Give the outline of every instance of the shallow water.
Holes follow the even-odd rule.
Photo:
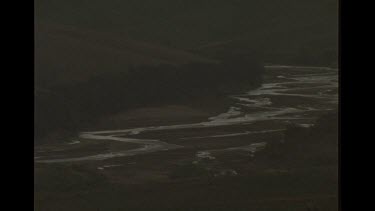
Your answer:
[[[326,67],[309,67],[287,66],[276,65],[274,66],[265,66],[272,79],[273,82],[266,82],[259,88],[240,95],[229,96],[233,101],[233,106],[229,107],[227,112],[211,117],[207,121],[189,124],[167,125],[135,128],[131,129],[82,132],[79,137],[91,140],[106,140],[140,144],[139,148],[128,150],[105,152],[98,154],[87,156],[68,158],[54,159],[42,158],[37,156],[34,158],[36,162],[45,163],[67,162],[97,160],[103,160],[117,157],[130,156],[167,150],[182,148],[183,146],[168,143],[161,140],[153,139],[145,139],[129,138],[132,136],[147,132],[160,131],[176,130],[198,128],[208,128],[233,125],[250,124],[261,121],[273,121],[278,120],[306,122],[298,123],[303,127],[311,127],[311,120],[318,117],[308,113],[330,110],[337,108],[338,94],[331,91],[338,87],[338,80],[337,69]],[[254,133],[267,133],[278,132],[284,130],[286,124],[280,123],[280,129],[272,130],[268,129],[253,131],[245,131],[241,132],[197,137],[184,137],[180,139],[216,138],[246,135]],[[285,105],[273,105],[273,97],[287,97],[309,99],[315,100],[315,104],[306,106],[305,104]],[[220,150],[245,150],[253,152],[264,147],[266,143],[254,144],[243,146],[226,148]],[[211,154],[212,150],[197,152],[196,156],[200,158],[206,157],[210,159],[215,159]],[[302,91],[320,89],[314,92],[307,94]],[[248,111],[249,108],[256,108],[256,111]],[[73,142],[69,144],[79,144],[79,142]],[[288,71],[293,71],[293,74],[288,74]]]

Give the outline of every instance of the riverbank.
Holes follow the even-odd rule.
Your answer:
[[[119,121],[139,118],[149,120],[150,125],[108,130],[87,131],[81,134],[99,135],[101,139],[110,141],[128,139],[138,143],[139,150],[146,146],[148,140],[181,146],[170,150],[151,150],[136,154],[130,149],[118,150],[114,148],[109,151],[103,150],[98,153],[110,156],[99,159],[86,159],[76,162],[67,152],[58,163],[43,163],[38,161],[57,159],[52,157],[36,158],[35,168],[36,206],[39,210],[134,210],[229,210],[255,209],[260,210],[304,210],[312,206],[322,210],[337,210],[337,150],[337,145],[334,140],[335,130],[322,130],[328,126],[318,126],[321,122],[335,126],[335,118],[317,120],[337,109],[338,92],[337,85],[337,70],[328,68],[290,67],[275,66],[266,69],[265,83],[258,89],[229,96],[230,104],[225,111],[200,121],[207,113],[190,108],[171,106],[165,108],[141,109],[137,112],[124,114]],[[151,124],[151,119],[165,117],[166,121],[159,125]],[[182,121],[177,124],[167,124],[169,119],[173,119],[173,113]],[[197,122],[185,122],[184,114],[197,118]],[[96,142],[96,137],[90,137]]]

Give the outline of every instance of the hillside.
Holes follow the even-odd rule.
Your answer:
[[[286,0],[282,1],[270,0],[198,0],[114,0],[108,1],[88,0],[35,0],[35,76],[37,97],[52,105],[60,105],[59,101],[69,102],[66,106],[70,115],[82,119],[106,113],[118,112],[122,109],[155,103],[186,100],[191,96],[212,96],[256,86],[261,82],[261,60],[270,63],[328,66],[337,64],[338,0]],[[248,57],[241,61],[235,61],[237,51],[243,53]],[[60,107],[56,106],[51,113],[58,113]],[[65,121],[65,115],[61,113],[61,122]],[[219,63],[227,59],[227,64]],[[47,90],[43,95],[40,90]],[[217,79],[213,81],[213,74]],[[192,87],[192,83],[199,84]]]
[[[88,1],[81,0],[77,1],[70,0],[64,1],[54,0],[50,1],[42,0],[35,1],[37,20],[51,20],[59,23],[91,28],[96,30],[123,33],[134,39],[170,46],[180,49],[202,50],[201,46],[209,46],[213,43],[228,43],[220,46],[221,50],[231,50],[237,46],[245,46],[262,51],[269,62],[329,63],[335,63],[337,59],[338,15],[338,0],[285,0],[281,1],[273,0],[178,0],[114,0],[103,2],[98,0]],[[205,48],[203,52],[211,56],[215,54],[216,49]]]
[[[34,132],[34,209],[40,211],[147,210],[210,211],[246,210],[303,211],[339,210],[338,142],[340,89],[340,69],[338,65],[338,0],[72,0],[35,0]]]
[[[186,52],[160,46],[135,41],[119,34],[107,33],[54,23],[36,22],[35,31],[35,65],[37,85],[41,87],[63,85],[86,81],[93,77],[103,74],[108,74],[127,71],[129,67],[149,65],[153,66],[162,64],[175,65],[180,65],[193,62],[215,63],[216,61],[203,58]]]
[[[194,99],[206,99],[221,97],[228,93],[247,90],[260,85],[263,67],[259,59],[249,54],[229,55],[219,60],[215,59],[210,59],[187,52],[154,44],[150,44],[133,40],[120,33],[99,31],[85,28],[81,26],[71,26],[48,22],[37,21],[35,28],[35,126],[35,135],[39,143],[41,138],[48,141],[67,138],[64,135],[71,135],[88,125],[92,125],[101,117],[133,108],[156,105],[177,104],[185,104]]]

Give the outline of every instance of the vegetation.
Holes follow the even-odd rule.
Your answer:
[[[132,0],[35,0],[35,144],[46,144],[36,147],[38,159],[82,156],[137,148],[139,144],[96,140],[73,139],[80,143],[59,143],[89,128],[95,128],[98,118],[112,130],[112,126],[106,118],[118,117],[124,111],[132,112],[135,107],[145,116],[159,112],[157,119],[164,114],[158,111],[147,111],[148,107],[182,104],[187,107],[197,101],[211,109],[212,114],[223,104],[234,105],[226,96],[251,90],[262,84],[265,64],[324,66],[336,66],[338,57],[338,0]],[[337,112],[332,112],[318,120],[313,127],[307,128],[291,124],[283,135],[281,130],[276,133],[251,133],[255,131],[278,129],[283,118],[268,122],[261,121],[251,125],[193,128],[169,131],[164,130],[131,135],[136,138],[158,140],[185,146],[179,149],[101,160],[72,163],[35,163],[34,176],[35,210],[73,211],[112,210],[281,210],[337,210],[338,167],[337,148],[338,141]],[[307,99],[273,96],[272,107],[285,108],[311,104]],[[128,116],[119,122],[121,129],[129,119],[135,119],[140,126],[172,125],[181,123],[175,118],[160,118],[162,123],[139,120],[138,115]],[[262,141],[267,142],[265,149],[258,151],[254,157],[244,150],[234,151],[231,149]],[[215,149],[214,160],[197,160],[197,150]],[[294,75],[296,71],[280,73],[277,69],[277,75],[270,75],[271,81],[278,81],[280,76]],[[249,108],[250,114],[263,114],[263,108]],[[230,136],[246,129],[249,133],[242,136]],[[172,108],[166,111],[171,116],[175,114]],[[223,134],[222,138],[212,139],[216,134]],[[189,123],[201,121],[189,117]]]
[[[260,85],[262,81],[263,66],[257,61],[254,61],[252,57],[248,58],[248,55],[237,55],[223,59],[220,64],[194,63],[179,66],[167,65],[131,67],[128,71],[104,73],[96,76],[86,81],[72,84],[55,85],[54,83],[48,84],[48,79],[44,85],[49,88],[47,92],[37,90],[36,99],[36,129],[35,133],[37,138],[41,138],[51,131],[58,129],[63,129],[67,131],[73,131],[91,121],[103,115],[143,106],[162,105],[169,103],[186,103],[192,100],[222,97],[228,94],[249,90]],[[48,77],[47,73],[40,77]]]
[[[299,166],[314,165],[338,165],[338,114],[336,110],[325,115],[316,121],[316,124],[310,128],[306,128],[295,125],[290,125],[286,132],[285,131],[283,142],[275,142],[269,145],[265,153],[267,160],[272,159],[284,165],[295,165]]]
[[[117,33],[136,40],[141,40],[150,43],[155,43],[177,49],[187,49],[213,56],[218,51],[231,51],[241,46],[262,51],[267,61],[276,63],[326,64],[337,63],[338,35],[338,0],[285,0],[281,1],[275,0],[160,0],[115,0],[103,2],[99,0],[87,1],[69,0],[65,1],[55,0],[36,0],[35,5],[37,21],[47,20],[53,22],[101,31]]]
[[[338,167],[337,156],[337,112],[331,112],[319,119],[312,128],[301,128],[293,125],[287,130],[283,144],[279,144],[274,150],[278,149],[281,156],[275,157],[270,157],[270,151],[275,145],[271,145],[257,154],[254,160],[242,164],[252,167],[248,172],[243,169],[234,177],[216,177],[202,165],[185,162],[168,167],[167,181],[153,182],[138,184],[123,184],[105,177],[111,171],[96,171],[87,164],[82,165],[52,164],[48,167],[41,165],[36,165],[36,209],[41,210],[171,210],[295,210],[305,211],[312,207],[318,210],[337,210]],[[164,160],[156,155],[153,159],[148,158],[148,161],[158,159],[159,166]],[[144,165],[144,169],[151,169],[151,165]],[[142,165],[140,161],[137,167],[142,169]],[[125,166],[124,171],[133,167]],[[130,180],[126,176],[123,180]]]
[[[59,130],[56,136],[73,133],[85,123],[103,114],[146,104],[186,101],[189,97],[216,96],[253,87],[259,84],[261,70],[260,65],[262,61],[275,63],[313,65],[337,65],[338,7],[337,0],[300,1],[292,0],[279,1],[271,0],[235,0],[231,1],[221,0],[187,1],[189,0],[137,0],[87,1],[36,0],[35,4],[36,42],[36,71],[35,75],[36,87],[36,136],[38,140],[49,132]],[[246,49],[245,54],[252,61],[248,63],[234,59],[233,53]],[[250,48],[252,53],[246,52]]]

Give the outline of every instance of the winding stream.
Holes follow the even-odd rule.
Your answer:
[[[50,159],[39,156],[34,157],[35,162],[44,163],[72,162],[78,161],[101,160],[118,157],[135,155],[182,148],[182,146],[165,142],[161,140],[153,139],[143,139],[131,138],[131,136],[147,132],[176,130],[198,128],[208,128],[222,126],[249,124],[261,121],[273,121],[277,120],[290,121],[298,121],[300,125],[305,127],[310,125],[311,119],[318,117],[313,115],[307,115],[312,112],[318,112],[332,110],[337,108],[338,100],[337,87],[338,89],[338,70],[326,67],[307,67],[274,65],[272,66],[265,66],[268,76],[263,85],[257,89],[239,95],[229,96],[233,101],[233,105],[229,108],[227,112],[208,118],[208,121],[189,124],[169,125],[144,127],[120,130],[113,130],[86,132],[80,134],[81,138],[93,140],[105,140],[139,144],[140,148],[99,153],[99,154],[77,157],[70,157]],[[280,124],[280,129],[248,130],[242,132],[195,137],[184,137],[180,139],[197,139],[209,137],[214,138],[246,135],[254,133],[270,133],[280,131],[286,127],[284,123]],[[257,143],[246,146],[226,148],[222,150],[247,150],[253,152],[259,147],[264,147],[265,143]],[[197,152],[197,156],[204,157],[210,157],[210,150]],[[289,103],[287,98],[300,99],[297,103]],[[285,99],[277,104],[273,102],[281,98]],[[313,103],[305,103],[311,101],[312,99]],[[80,144],[78,141],[73,144]]]

